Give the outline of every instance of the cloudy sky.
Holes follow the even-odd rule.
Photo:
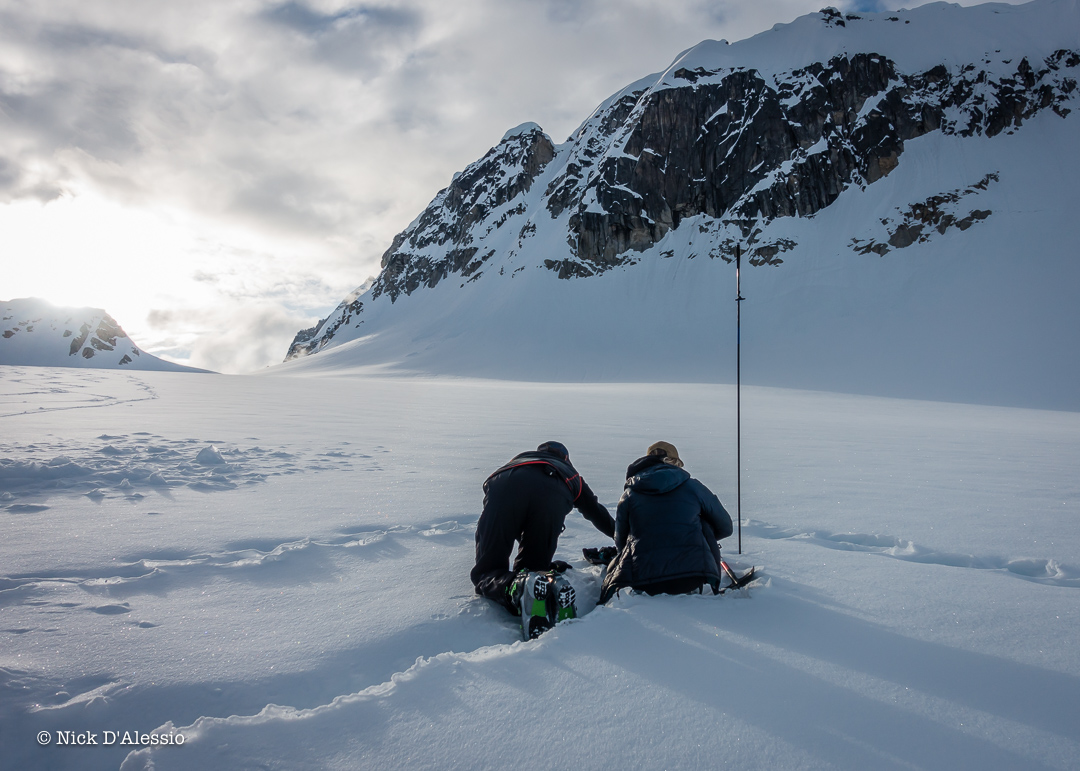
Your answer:
[[[535,120],[559,143],[608,95],[642,76],[663,70],[679,52],[707,38],[738,40],[832,4],[847,12],[891,10],[924,4],[862,0],[414,0],[354,3],[320,0],[0,0],[0,299],[37,296],[61,305],[105,307],[144,349],[174,360],[224,372],[249,372],[281,361],[294,333],[329,312],[349,290],[377,273],[382,252],[456,172],[481,156],[512,126]]]

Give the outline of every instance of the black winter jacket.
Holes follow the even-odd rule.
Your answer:
[[[703,584],[718,585],[720,580],[720,553],[716,541],[731,535],[733,531],[731,518],[717,497],[704,485],[683,469],[665,463],[657,456],[646,456],[630,465],[623,495],[618,504],[616,516],[615,543],[619,551],[605,578],[600,601],[605,602],[621,587],[645,588],[653,584],[679,579],[700,577]]]
[[[571,494],[571,501],[575,507],[584,507],[589,510],[586,516],[593,513],[596,497],[588,487],[581,476],[568,459],[561,458],[553,453],[541,451],[527,451],[519,454],[491,474],[483,485],[486,493],[492,478],[510,469],[531,465],[537,465],[549,467],[563,480]],[[602,515],[607,516],[607,512],[605,508]]]
[[[567,514],[576,507],[599,531],[612,538],[616,524],[607,510],[570,462],[553,452],[529,451],[518,455],[494,472],[484,483],[484,509],[477,523],[476,538],[476,562],[470,578],[479,593],[500,601],[503,588],[518,570],[543,571],[550,567]],[[511,571],[507,570],[515,541],[520,544]]]

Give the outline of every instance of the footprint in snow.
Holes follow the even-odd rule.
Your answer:
[[[868,552],[915,563],[984,570],[999,570],[1023,579],[1056,586],[1080,588],[1080,568],[1063,565],[1053,559],[1027,558],[1010,558],[999,556],[985,556],[937,551],[898,537],[878,534],[848,533],[830,533],[822,531],[803,531],[757,522],[744,523],[743,529],[753,534],[773,540],[798,540],[833,549]]]
[[[116,604],[100,606],[89,608],[92,612],[102,615],[119,615],[131,612],[131,608],[127,602],[122,604]]]

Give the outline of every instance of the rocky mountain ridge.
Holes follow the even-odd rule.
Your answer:
[[[988,51],[981,60],[904,73],[890,57],[870,51],[850,52],[774,74],[742,66],[681,66],[678,59],[667,72],[629,87],[601,106],[565,144],[556,147],[538,125],[527,124],[509,132],[499,144],[457,176],[393,242],[381,259],[382,271],[369,291],[369,303],[385,295],[391,302],[453,276],[475,282],[495,257],[522,251],[538,227],[556,227],[566,234],[564,255],[544,257],[539,264],[566,279],[592,276],[634,261],[689,218],[705,215],[702,227],[715,230],[717,253],[728,254],[735,238],[745,241],[753,265],[779,265],[795,244],[785,239],[762,239],[765,225],[780,217],[811,217],[834,202],[850,186],[866,189],[898,166],[907,142],[931,132],[964,137],[990,137],[1019,130],[1024,123],[1045,110],[1064,118],[1074,106],[1080,51],[1059,48],[1040,58]],[[297,334],[287,359],[319,350],[332,342],[342,328],[358,328],[365,304],[357,292],[316,327]],[[821,28],[856,27],[870,18],[826,9],[816,16]],[[934,221],[937,228],[968,226],[990,215],[976,209]],[[904,225],[888,239],[892,249],[912,243]],[[872,20],[879,25],[909,25],[910,19],[883,14]],[[490,237],[504,228],[517,236],[508,248]],[[857,243],[852,248],[881,254],[885,245]],[[541,194],[528,195],[549,164]],[[722,233],[725,224],[739,226],[734,234]]]
[[[1066,245],[1080,238],[1063,206],[1074,190],[1080,41],[1080,11],[1076,0],[1039,0],[1023,5],[956,6],[937,3],[888,14],[847,14],[829,8],[740,42],[706,41],[678,56],[667,70],[632,83],[602,103],[563,144],[556,144],[537,124],[520,125],[454,179],[388,247],[375,282],[350,294],[325,320],[296,336],[286,360],[319,370],[366,365],[487,377],[720,380],[731,377],[725,340],[734,321],[715,303],[731,291],[728,263],[741,243],[747,281],[763,303],[756,326],[759,382],[875,392],[871,369],[889,393],[965,399],[961,382],[983,392],[988,378],[975,372],[1000,356],[1001,344],[982,338],[1018,334],[1040,313],[1054,330],[1077,326],[1068,299],[1037,301],[1034,313],[1004,296],[1017,273],[1015,254],[1039,254],[1035,285],[1057,298],[1076,273]],[[941,388],[913,386],[935,344],[940,346]],[[1060,369],[1060,358],[1047,348],[1017,381]],[[968,329],[969,339],[937,334],[935,325]],[[668,319],[677,341],[643,320]],[[944,341],[980,352],[959,359]],[[1004,303],[1021,318],[990,313]],[[724,354],[701,360],[701,349]]]

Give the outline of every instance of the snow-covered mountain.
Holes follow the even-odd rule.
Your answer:
[[[485,156],[462,171],[390,245],[375,283],[354,291],[319,325],[296,335],[285,367],[332,371],[373,364],[408,370],[540,380],[732,380],[735,371],[735,245],[743,248],[743,373],[750,382],[845,391],[1080,409],[1078,348],[1080,344],[1078,221],[1070,211],[1080,176],[1076,83],[1080,70],[1080,14],[1076,0],[1038,0],[1023,6],[991,4],[965,8],[939,3],[896,13],[846,15],[829,8],[735,44],[709,40],[680,55],[666,71],[638,80],[604,102],[566,142],[557,145],[534,123],[511,130]]]
[[[126,334],[117,322],[102,309],[58,307],[38,298],[25,298],[0,302],[0,364],[163,371],[206,372],[201,370],[169,362],[142,351]]]

